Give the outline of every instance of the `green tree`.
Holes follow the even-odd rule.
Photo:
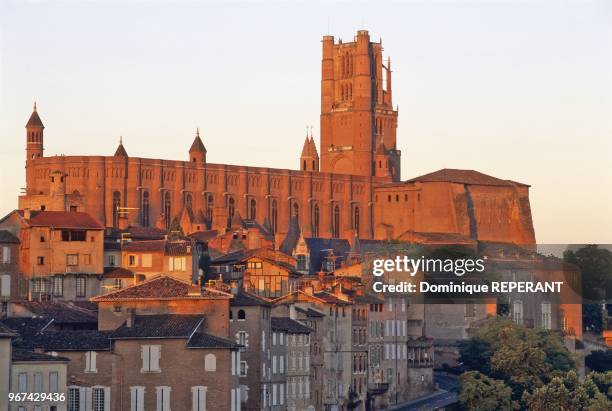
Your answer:
[[[603,372],[612,371],[612,349],[604,350],[597,350],[592,352],[586,356],[585,361],[585,365],[594,371]]]
[[[512,390],[502,381],[491,378],[477,371],[470,371],[463,374],[460,378],[460,390],[459,401],[463,409],[478,411],[501,410],[512,410],[517,409],[517,403],[512,400]]]
[[[472,339],[461,341],[459,344],[459,350],[461,362],[469,369],[479,371],[488,375],[490,372],[490,359],[492,351],[490,343],[479,338],[472,338]]]

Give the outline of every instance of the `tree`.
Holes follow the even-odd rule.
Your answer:
[[[517,409],[517,403],[512,400],[512,390],[502,381],[490,378],[483,374],[477,371],[470,371],[463,374],[460,378],[460,390],[459,401],[462,407],[467,410],[481,411],[496,410],[512,410]]]
[[[600,304],[582,304],[583,331],[590,331],[599,334],[603,331],[603,316],[602,309]]]
[[[459,344],[460,359],[464,366],[471,370],[476,370],[488,375],[490,372],[490,359],[492,350],[489,342],[479,338],[472,338],[472,339],[461,341]]]
[[[599,372],[603,372],[612,371],[612,349],[604,350],[597,350],[592,352],[586,356],[585,361],[585,365],[594,371]]]

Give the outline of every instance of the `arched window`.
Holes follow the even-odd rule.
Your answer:
[[[353,227],[357,234],[359,234],[360,224],[360,211],[358,206],[355,206],[353,213]]]
[[[312,160],[312,171],[315,171],[315,160]]]
[[[244,310],[240,309],[239,311],[238,309],[237,318],[239,320],[245,320],[246,318],[246,314]]]
[[[210,353],[205,356],[205,371],[216,371],[216,357],[214,354]]]
[[[340,234],[340,209],[338,205],[335,205],[333,210],[333,222],[332,233],[332,237],[337,238],[339,238]]]
[[[209,228],[212,228],[213,214],[214,203],[214,199],[212,194],[208,194],[207,199],[206,217],[207,217]]]
[[[250,203],[249,216],[250,219],[255,220],[256,218],[256,201],[255,199],[251,199]]]
[[[191,193],[186,193],[184,203],[185,203],[185,207],[191,210],[193,209],[193,199]]]
[[[303,159],[303,169],[305,172],[306,168],[306,164],[307,164],[305,159],[304,161]]]
[[[313,233],[314,237],[319,237],[319,231],[320,213],[318,204],[314,204],[313,217]]]
[[[171,214],[171,197],[170,192],[166,191],[164,195],[164,208],[163,206],[164,214],[164,219],[166,230],[170,227],[172,219]]]
[[[231,226],[231,220],[233,219],[235,212],[235,201],[233,197],[229,197],[228,202],[228,226]]]
[[[278,219],[278,211],[277,202],[276,200],[272,200],[271,207],[271,228],[273,233],[277,232],[278,225],[277,227]]]
[[[143,227],[148,227],[149,225],[149,192],[144,190],[142,198],[141,211],[141,223]]]
[[[299,222],[299,206],[297,202],[294,202],[292,208],[292,212],[291,217],[294,217],[298,219]]]
[[[229,319],[232,320],[233,318],[233,311],[231,310],[229,310]]]
[[[112,223],[113,221],[113,227],[118,227],[119,218],[120,214],[119,215],[121,204],[121,195],[119,191],[114,191],[113,194],[112,207],[113,205],[113,215],[112,213],[113,218]]]

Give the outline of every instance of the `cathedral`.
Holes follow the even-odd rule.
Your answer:
[[[83,156],[73,155],[45,157],[44,152],[44,126],[35,106],[26,126],[26,189],[19,199],[19,208],[24,210],[85,211],[107,227],[124,228],[130,226],[168,228],[186,215],[192,223],[189,231],[227,230],[235,218],[252,221],[266,230],[278,245],[289,231],[290,222],[296,220],[304,237],[383,239],[394,239],[418,242],[464,242],[484,241],[523,244],[535,244],[535,235],[531,216],[528,185],[483,174],[473,170],[444,169],[406,180],[401,179],[401,154],[397,142],[398,109],[393,107],[391,61],[383,59],[383,44],[371,40],[368,31],[360,30],[349,43],[327,35],[322,38],[320,139],[318,149],[312,135],[306,135],[297,170],[292,170],[208,163],[204,142],[198,131],[183,160],[152,159],[131,156],[121,141],[113,155]]]

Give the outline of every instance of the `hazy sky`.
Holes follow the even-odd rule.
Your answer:
[[[394,103],[399,105],[398,148],[402,150],[402,179],[406,179],[442,168],[464,168],[531,184],[531,202],[537,239],[541,243],[612,242],[612,1],[509,1],[311,2],[95,1],[0,1],[0,134],[3,144],[0,154],[0,215],[16,208],[19,188],[24,186],[25,126],[35,99],[45,128],[45,154],[113,154],[121,134],[129,155],[185,160],[197,126],[201,130],[210,162],[296,168],[307,125],[314,124],[317,143],[319,134],[321,36],[328,32],[349,42],[357,29],[368,28],[375,41],[382,36],[385,54],[392,56]]]

